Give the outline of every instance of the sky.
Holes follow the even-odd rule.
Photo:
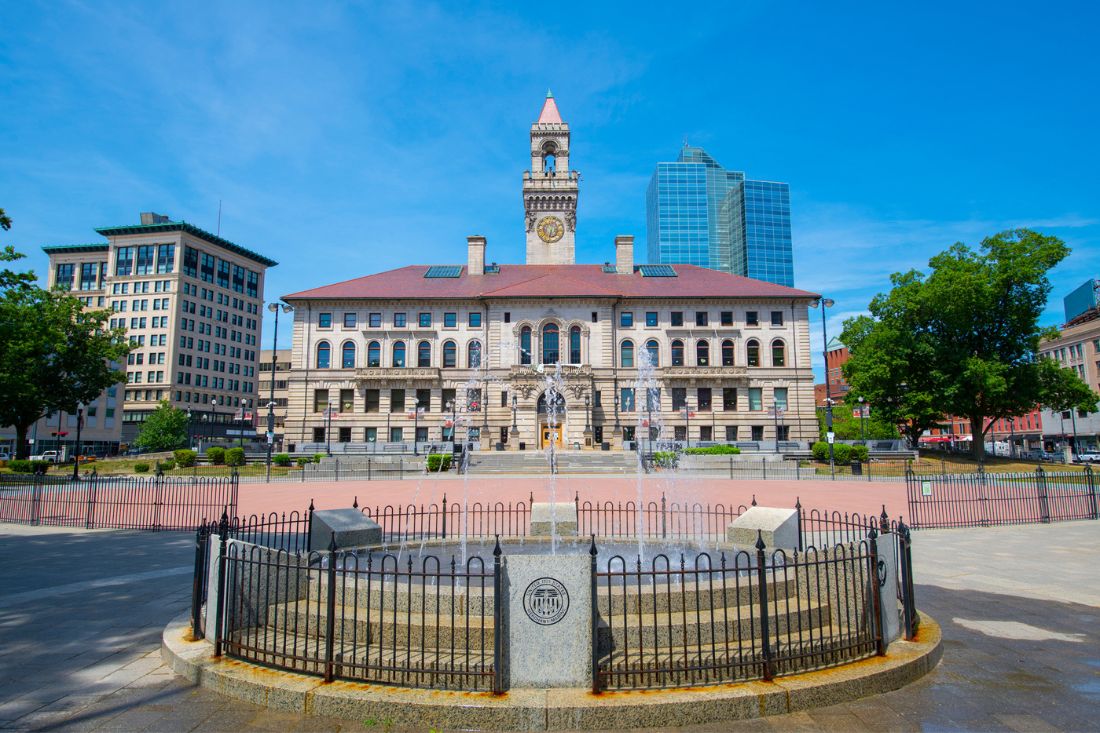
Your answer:
[[[43,279],[47,262],[41,246],[102,241],[94,228],[137,223],[140,211],[153,211],[195,224],[283,263],[268,271],[267,298],[410,264],[464,263],[466,235],[488,236],[487,260],[509,264],[524,261],[521,173],[529,166],[529,130],[550,87],[573,134],[570,163],[582,174],[577,236],[577,262],[612,261],[615,234],[635,234],[637,263],[645,261],[645,189],[657,161],[674,160],[683,141],[703,147],[726,168],[790,184],[795,285],[833,298],[827,324],[830,337],[888,286],[891,272],[927,267],[928,258],[957,241],[977,246],[983,236],[1024,225],[1064,238],[1073,253],[1050,274],[1055,286],[1043,324],[1062,322],[1062,297],[1100,270],[1100,147],[1097,143],[1100,5],[1077,3],[610,3],[87,2],[56,1],[5,5],[0,33],[0,203],[15,223],[0,244],[14,244]],[[821,344],[819,312],[811,311],[813,344]]]

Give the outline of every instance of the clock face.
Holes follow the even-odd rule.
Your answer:
[[[562,237],[564,233],[564,225],[562,221],[554,216],[546,216],[539,221],[537,227],[537,232],[541,240],[547,243],[553,243],[559,241]]]

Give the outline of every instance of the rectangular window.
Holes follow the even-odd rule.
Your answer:
[[[671,387],[672,405],[672,409],[675,411],[683,410],[687,402],[687,389],[680,387]]]
[[[757,426],[751,426],[751,437],[752,441],[758,442],[763,441],[764,437],[764,430],[763,426]]]
[[[194,278],[198,277],[198,269],[199,255],[198,251],[190,247],[185,247],[184,251],[183,266],[183,271],[185,275]]]
[[[74,265],[70,263],[66,263],[57,265],[56,269],[55,286],[64,290],[71,290],[73,285]]]
[[[733,311],[720,311],[720,322],[721,326],[733,326]]]
[[[201,260],[200,276],[202,281],[210,283],[214,283],[214,277],[216,262],[216,257],[207,253],[201,253]],[[212,300],[212,294],[206,299]]]
[[[697,388],[697,410],[702,411],[710,411],[712,408],[712,392],[711,388]]]
[[[351,329],[355,328],[357,323],[357,317],[356,313],[352,312],[347,312],[343,314],[343,327]]]
[[[598,312],[593,311],[595,312],[591,312],[591,322],[593,323],[597,323],[598,321]]]
[[[453,312],[444,312],[444,328],[457,328],[457,313]]]
[[[234,292],[243,293],[244,291],[244,275],[245,271],[243,267],[238,265],[233,265],[232,272],[232,288]]]
[[[503,319],[505,323],[509,323],[510,321],[510,312],[504,312],[504,317]]]
[[[746,311],[746,326],[759,326],[758,312],[756,311]]]
[[[320,329],[328,329],[332,327],[332,313],[319,313],[318,319],[318,324]]]
[[[313,411],[316,413],[322,412],[327,409],[328,405],[329,393],[327,389],[316,389],[314,392],[314,400]]]
[[[758,387],[751,387],[748,389],[749,409],[751,411],[758,411],[763,409],[762,398],[762,388]]]
[[[389,442],[394,443],[399,443],[403,441],[403,429],[400,427],[391,427],[390,430]]]
[[[456,389],[443,389],[441,392],[441,404],[442,408],[449,412],[454,411],[455,407]]]
[[[700,442],[709,442],[713,440],[713,432],[711,426],[700,426]]]
[[[354,406],[354,389],[340,389],[340,411],[347,413],[353,412]]]
[[[382,313],[368,313],[368,326],[371,328],[380,328],[382,321]]]
[[[771,311],[771,325],[780,327],[783,326],[783,311]]]
[[[620,393],[620,410],[624,412],[631,412],[635,411],[635,393],[634,388],[621,388]]]
[[[651,412],[660,412],[661,408],[661,388],[651,388],[646,391],[647,401],[647,409]]]
[[[157,267],[156,272],[162,274],[174,272],[174,262],[175,244],[163,244],[158,246],[157,251]]]
[[[737,439],[737,426],[733,425],[726,425],[725,428],[725,440],[728,442],[735,442]]]
[[[405,408],[405,389],[390,389],[390,413],[396,413],[403,412]]]
[[[258,297],[258,274],[250,270],[247,273],[247,285],[246,294],[250,297],[254,298]]]
[[[421,412],[429,412],[431,408],[431,389],[416,389],[416,408]]]
[[[370,413],[374,413],[379,412],[380,390],[376,389],[368,389],[364,391],[365,408],[365,412]]]
[[[345,443],[351,443],[351,427],[340,427],[338,430],[338,442]]]
[[[658,324],[658,312],[646,312],[646,327],[656,327]]]
[[[677,311],[673,311],[671,314],[671,325],[674,327],[679,327],[683,326],[683,312]]]
[[[218,259],[217,284],[221,287],[228,289],[230,281],[230,270],[231,264],[227,261]]]
[[[789,441],[789,436],[790,426],[786,425],[778,425],[777,428],[777,440],[782,442],[785,441]]]
[[[152,245],[143,245],[136,248],[137,257],[136,259],[135,274],[140,275],[146,275],[154,273],[154,259],[155,247]]]
[[[95,290],[97,286],[98,263],[84,263],[81,265],[80,290]]]
[[[482,312],[470,312],[468,316],[468,326],[471,328],[480,328],[482,324]]]
[[[687,437],[687,425],[675,425],[674,428],[674,440],[679,441],[686,441]]]
[[[115,276],[128,276],[132,274],[133,270],[133,248],[129,247],[119,247],[116,251],[116,259]]]
[[[419,312],[418,322],[419,326],[423,328],[431,327],[432,323],[432,317],[430,312]]]
[[[402,312],[400,313],[394,313],[393,319],[393,323],[394,327],[402,328],[406,327],[407,323],[406,313]]]
[[[620,312],[620,326],[628,328],[633,326],[633,312]]]
[[[783,410],[787,410],[788,400],[788,388],[782,388],[776,387],[773,391],[773,401],[776,408]]]
[[[708,312],[704,311],[697,311],[695,315],[695,322],[696,326],[704,327],[708,325]]]
[[[364,436],[366,442],[371,443],[377,442],[377,428],[373,427],[365,428],[365,432]]]

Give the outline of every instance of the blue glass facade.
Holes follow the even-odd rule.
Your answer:
[[[684,145],[677,162],[658,163],[647,190],[647,255],[650,263],[688,263],[789,286],[793,286],[793,268],[790,226],[789,188],[787,184],[746,180],[743,173],[725,170],[702,149]]]

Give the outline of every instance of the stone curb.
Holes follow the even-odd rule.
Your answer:
[[[172,670],[193,683],[222,694],[269,708],[306,715],[368,721],[388,725],[438,729],[541,730],[665,727],[757,718],[817,708],[895,690],[925,675],[936,666],[943,652],[940,626],[924,613],[916,641],[897,640],[889,646],[886,657],[874,657],[840,667],[779,678],[771,682],[754,681],[734,684],[652,691],[609,692],[597,696],[581,689],[518,689],[499,696],[483,693],[412,689],[343,681],[326,684],[316,677],[280,671],[227,658],[214,659],[210,642],[190,640],[190,616],[184,613],[167,624],[162,636],[162,657]]]

